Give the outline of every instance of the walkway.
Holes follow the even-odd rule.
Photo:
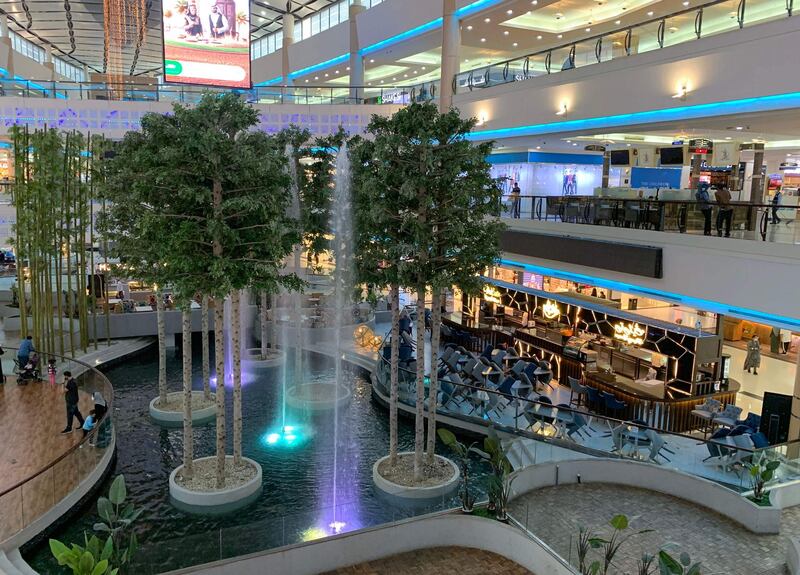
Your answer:
[[[332,571],[322,575],[484,575],[488,574],[507,575],[530,575],[528,570],[505,558],[492,553],[476,549],[457,547],[446,547],[417,550],[383,559]]]
[[[653,532],[634,536],[621,546],[615,560],[616,574],[637,572],[636,564],[643,552],[654,553],[668,543],[676,543],[679,550],[688,552],[693,561],[702,561],[704,575],[775,575],[784,573],[784,566],[790,535],[797,533],[800,526],[800,507],[784,510],[780,535],[757,535],[717,514],[674,497],[640,489],[604,484],[584,484],[549,487],[526,494],[511,502],[511,515],[571,563],[576,564],[575,540],[582,525],[607,537],[612,529],[606,524],[614,515],[625,514],[631,522],[630,533],[651,528]]]

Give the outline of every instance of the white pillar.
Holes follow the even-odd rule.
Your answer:
[[[459,72],[460,50],[461,38],[460,23],[456,15],[456,0],[443,0],[442,52],[439,97],[439,107],[441,112],[446,112],[452,107],[453,97],[453,78]]]
[[[791,417],[788,441],[792,441],[800,438],[800,350],[798,348],[795,380],[792,404]],[[799,453],[797,448],[795,448],[792,457],[798,457]]]
[[[8,20],[4,15],[0,19],[0,38],[9,38],[9,33]]]
[[[287,85],[293,85],[290,77],[291,67],[290,69],[289,48],[294,42],[294,38],[295,16],[287,12],[283,17],[283,32],[282,55],[282,84]]]
[[[363,59],[359,52],[360,46],[357,23],[357,16],[366,9],[361,2],[361,0],[355,0],[349,7],[350,47],[349,70],[350,90],[350,98],[353,99],[363,98],[363,94],[359,88],[365,86],[364,75],[364,68]]]

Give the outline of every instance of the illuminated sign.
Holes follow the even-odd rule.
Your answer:
[[[615,339],[631,345],[641,345],[645,342],[646,329],[637,323],[627,323],[619,322],[614,325]]]
[[[553,319],[560,316],[560,311],[557,304],[551,300],[547,300],[542,309],[543,314],[545,318],[549,319]]]
[[[250,62],[250,0],[193,0],[183,3],[172,0],[162,0],[162,22],[164,65],[164,78],[166,82],[209,85],[224,87],[249,89],[251,85]]]
[[[486,286],[483,291],[484,300],[488,302],[497,304],[501,304],[501,295],[500,290],[493,286]]]

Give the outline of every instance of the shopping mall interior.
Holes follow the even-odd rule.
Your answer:
[[[0,443],[0,575],[314,574],[753,575],[800,574],[800,153],[800,88],[790,60],[800,29],[789,0],[0,0],[0,417],[9,429]]]

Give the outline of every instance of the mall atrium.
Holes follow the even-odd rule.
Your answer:
[[[0,421],[0,575],[314,574],[800,575],[800,83],[792,54],[800,42],[800,22],[788,0],[0,0]]]

